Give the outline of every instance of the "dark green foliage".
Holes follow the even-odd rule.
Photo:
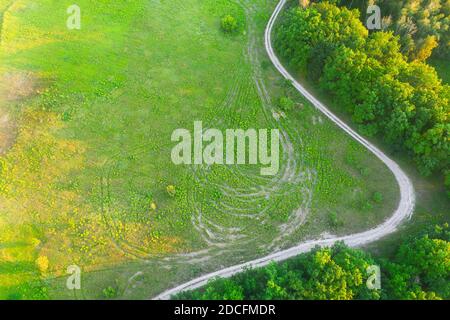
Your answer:
[[[23,283],[17,286],[5,288],[8,293],[6,297],[7,300],[45,300],[49,299],[48,288],[46,284],[43,281],[37,280]],[[3,289],[0,285],[0,292]]]
[[[251,300],[264,299],[413,299],[448,299],[450,295],[450,234],[448,225],[437,226],[420,236],[406,240],[400,246],[395,257],[392,261],[377,261],[368,254],[358,249],[351,249],[340,243],[331,248],[316,249],[311,252],[300,255],[283,263],[273,263],[266,267],[248,270],[229,279],[219,279],[212,281],[204,288],[179,294],[175,299],[247,299]],[[368,279],[367,266],[379,265],[382,273],[381,282],[381,290],[369,290],[366,285]]]
[[[218,279],[210,282],[204,290],[199,290],[188,293],[184,293],[180,294],[179,299],[199,300],[240,300],[244,299],[243,288],[236,283],[232,280],[228,279]]]
[[[383,276],[386,280],[384,282],[385,288],[384,293],[387,297],[395,299],[435,299],[440,298],[449,299],[450,295],[450,234],[448,224],[441,226],[437,226],[422,235],[422,236],[410,239],[402,243],[393,261],[382,263]]]
[[[273,263],[264,268],[249,270],[230,279],[219,279],[211,282],[204,289],[183,293],[176,297],[180,299],[227,299],[231,297],[239,299],[306,299],[310,300],[319,299],[379,299],[379,291],[370,291],[366,286],[365,281],[366,270],[368,266],[373,264],[373,260],[362,251],[350,249],[340,243],[332,248],[317,249],[280,264]]]
[[[447,193],[450,198],[450,170],[447,170],[445,173],[445,185],[447,189]]]
[[[332,95],[337,104],[351,114],[353,119],[363,133],[370,136],[379,135],[396,150],[405,149],[414,159],[420,172],[427,175],[448,170],[450,165],[450,142],[449,137],[450,125],[448,117],[450,113],[450,88],[442,83],[434,69],[421,61],[430,55],[431,49],[435,44],[430,35],[425,38],[421,49],[415,53],[417,60],[410,62],[401,51],[401,41],[391,32],[376,32],[369,34],[360,20],[358,10],[350,10],[344,7],[340,8],[328,2],[313,3],[306,9],[295,7],[285,13],[276,32],[275,44],[280,54],[299,72],[306,73],[311,80],[318,82],[323,89]]]
[[[333,53],[336,48],[333,43],[322,42],[315,46],[312,50],[307,63],[308,67],[307,70],[308,78],[314,82],[319,82],[320,78],[323,73],[324,65],[325,67],[327,61]]]
[[[343,225],[342,221],[339,219],[337,213],[333,211],[334,212],[330,212],[328,217],[329,219],[329,223],[332,228],[337,228]]]
[[[373,201],[378,204],[383,202],[383,195],[379,192],[375,192],[373,196]]]
[[[102,290],[104,298],[111,299],[113,299],[117,297],[118,295],[118,290],[115,288],[111,286],[110,286]]]
[[[336,43],[344,44],[349,47],[353,48],[357,48],[364,43],[364,39],[368,34],[368,30],[359,22],[359,15],[357,11],[341,10],[332,4],[326,3],[322,3],[314,5],[307,9],[295,8],[286,12],[284,17],[276,31],[275,44],[282,56],[289,59],[291,65],[296,68],[302,71],[306,71],[307,61],[311,59],[314,53],[313,49],[318,47],[325,53],[330,52],[330,47]]]

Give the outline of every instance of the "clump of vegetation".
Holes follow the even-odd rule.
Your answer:
[[[238,29],[238,22],[236,18],[231,15],[227,15],[223,17],[221,21],[221,26],[222,30],[226,33],[235,33]]]
[[[371,202],[369,201],[363,201],[361,205],[361,209],[363,212],[367,212],[372,210],[373,208],[373,206]]]
[[[312,73],[310,77],[318,83],[336,102],[341,107],[351,114],[353,119],[363,133],[370,136],[381,135],[389,145],[396,149],[403,149],[412,155],[419,170],[426,176],[439,171],[443,174],[450,166],[449,114],[450,96],[450,86],[443,85],[435,70],[424,62],[436,45],[436,40],[431,36],[425,36],[422,44],[411,59],[402,50],[402,45],[393,33],[381,31],[369,33],[359,18],[359,12],[327,2],[314,3],[307,8],[292,8],[286,12],[276,32],[275,44],[279,52],[298,71],[305,74]]]
[[[39,280],[34,280],[27,282],[23,283],[11,289],[6,296],[2,296],[2,299],[11,300],[47,300],[50,298],[49,293],[49,289],[43,281]]]
[[[328,217],[329,219],[330,226],[333,228],[337,228],[343,225],[343,223],[338,217],[337,213],[333,211],[334,212],[330,212]]]
[[[373,195],[372,199],[375,203],[379,204],[382,203],[384,198],[383,197],[382,193],[378,192],[375,192]]]
[[[102,293],[103,293],[104,298],[109,299],[113,299],[117,297],[118,296],[118,292],[117,288],[110,286],[106,287],[108,288],[103,289]]]
[[[36,260],[36,264],[41,273],[45,273],[48,269],[49,265],[49,261],[47,257],[45,256],[39,256]]]
[[[450,199],[450,169],[445,171],[445,179],[444,177],[445,181],[444,182],[447,190],[447,194]]]
[[[225,297],[235,297],[235,299],[262,300],[280,299],[291,300],[336,299],[379,299],[381,292],[368,290],[363,279],[368,266],[373,265],[374,261],[366,254],[361,251],[350,249],[341,244],[339,244],[332,248],[316,249],[312,252],[301,255],[284,263],[273,263],[264,268],[248,270],[229,279],[221,279],[213,281],[204,288],[194,291],[182,293],[175,299],[221,299]]]
[[[294,109],[295,105],[294,101],[288,97],[286,96],[280,97],[278,104],[280,109],[286,112],[290,112]]]
[[[266,60],[262,60],[261,64],[261,68],[265,70],[267,70],[271,65],[272,67],[272,63],[269,61],[265,59]]]
[[[169,195],[169,196],[174,197],[176,194],[176,189],[174,185],[168,185],[166,188],[166,190]]]
[[[265,186],[232,168],[210,167],[205,180],[186,173],[185,166],[172,166],[158,149],[171,130],[166,121],[176,115],[178,125],[185,127],[193,123],[191,117],[175,111],[188,103],[192,93],[206,94],[209,102],[222,101],[225,92],[216,88],[237,88],[232,102],[220,110],[195,104],[192,108],[199,118],[211,119],[212,114],[232,128],[245,127],[260,127],[267,124],[252,78],[253,73],[250,62],[242,59],[247,41],[234,41],[231,47],[229,37],[213,34],[199,37],[198,18],[208,22],[212,11],[217,18],[230,13],[238,22],[238,32],[244,29],[245,13],[241,6],[229,0],[203,0],[199,11],[199,1],[191,1],[181,11],[177,2],[152,3],[158,10],[149,10],[146,1],[114,2],[114,11],[110,3],[81,1],[80,6],[88,5],[96,27],[81,33],[68,32],[62,24],[57,31],[53,22],[61,19],[54,1],[45,0],[34,10],[20,10],[14,13],[14,19],[8,19],[0,52],[1,69],[10,70],[13,53],[20,47],[24,49],[16,68],[22,70],[30,68],[58,81],[30,104],[21,102],[21,129],[14,148],[0,160],[0,185],[2,216],[7,223],[0,223],[1,246],[0,261],[15,268],[14,273],[6,272],[0,274],[0,283],[8,283],[8,287],[0,285],[0,297],[42,298],[46,295],[45,287],[38,283],[32,286],[20,286],[35,278],[42,278],[35,262],[38,252],[45,253],[51,263],[47,273],[63,274],[67,265],[83,260],[87,272],[96,266],[106,265],[121,269],[128,254],[122,253],[132,247],[132,254],[148,256],[198,249],[203,243],[201,231],[193,232],[192,223],[197,207],[193,202],[201,202],[203,218],[222,226],[233,224],[240,227],[245,235],[266,245],[271,242],[280,220],[272,218],[282,216],[284,220],[305,199],[303,190],[314,188],[313,178],[301,179],[297,182],[282,182],[278,191],[271,194],[270,199],[259,197],[244,202],[222,190],[222,186],[251,191],[254,186]],[[306,125],[297,139],[293,134],[298,128],[294,121],[286,125],[295,150],[305,145],[305,169],[319,168],[317,183],[318,206],[343,208],[350,201],[346,195],[358,185],[368,198],[373,190],[365,187],[363,179],[349,175],[346,167],[331,153],[326,152],[328,143],[338,136],[339,146],[347,146],[351,140],[342,132],[315,129],[309,124],[310,112],[309,107],[301,114],[295,111],[295,120]],[[110,283],[102,271],[90,278],[99,285],[86,287],[85,296],[97,299]],[[48,284],[53,298],[73,298],[72,293],[51,274]],[[367,218],[350,209],[338,213],[355,219],[345,226],[346,231],[361,230]],[[143,12],[149,24],[144,28],[163,30],[165,37],[155,37],[138,29],[129,30],[135,18],[141,19]],[[158,65],[162,48],[169,53],[175,43],[189,45],[179,54],[171,56],[171,63]],[[233,215],[219,214],[215,202],[219,201],[229,204],[231,208],[225,212],[248,211],[253,218],[237,218]],[[388,178],[376,188],[382,190],[397,186],[380,162],[378,174]],[[255,250],[239,240],[233,240],[243,259],[255,254]],[[121,96],[135,106],[141,106],[142,99],[151,100],[154,108],[124,109]],[[182,90],[178,81],[167,81],[167,72],[181,75],[187,85]],[[267,222],[263,227],[253,219],[255,208],[262,211]],[[255,5],[255,17],[268,12],[267,3],[261,2]],[[172,198],[165,194],[167,184],[174,183],[176,178],[176,196]],[[176,17],[170,21],[157,19],[159,9]],[[36,46],[36,33],[55,46]],[[174,279],[152,275],[160,286],[167,285]],[[131,45],[127,39],[138,36],[145,47]],[[291,85],[285,80],[284,94],[298,99],[298,95],[288,94]],[[155,78],[150,87],[148,73],[142,70],[153,70]],[[89,59],[94,44],[97,54],[95,60]],[[390,214],[391,204],[383,207],[383,213]],[[204,54],[216,57],[205,64]],[[319,219],[324,224],[313,228],[327,228],[326,219]],[[154,126],[150,134],[147,123],[161,124]],[[364,158],[372,157],[360,146]],[[145,59],[134,59],[145,50]],[[223,261],[221,257],[211,262],[220,265]],[[187,24],[182,26],[186,32],[180,33],[180,21]],[[263,24],[257,23],[259,31],[263,32]],[[16,30],[24,30],[18,39]],[[281,83],[281,76],[273,79]]]
[[[248,270],[229,279],[219,279],[211,282],[203,288],[196,290],[179,294],[175,299],[243,299],[247,300],[284,299],[326,299],[450,299],[450,269],[448,263],[450,256],[450,234],[448,225],[432,227],[434,228],[418,237],[412,237],[404,241],[399,247],[392,261],[374,259],[371,255],[358,249],[351,249],[340,242],[331,248],[317,248],[311,252],[300,255],[283,263],[275,263],[263,268]],[[381,290],[369,290],[366,284],[368,279],[367,268],[373,265],[380,266],[382,282]]]

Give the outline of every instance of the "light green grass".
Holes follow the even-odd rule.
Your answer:
[[[7,235],[12,225],[26,226],[31,229],[29,255],[21,260],[27,268],[17,267],[18,272],[30,274],[28,278],[19,277],[3,288],[2,297],[14,295],[30,279],[45,278],[51,298],[102,298],[102,290],[109,286],[118,287],[119,297],[146,298],[178,282],[221,267],[267,254],[276,247],[282,248],[305,239],[318,237],[323,233],[346,234],[367,229],[382,222],[396,207],[398,192],[393,176],[381,162],[326,119],[285,83],[267,60],[263,47],[263,31],[276,1],[244,1],[250,9],[247,16],[242,6],[227,0],[196,0],[97,2],[77,1],[82,11],[82,31],[70,31],[65,28],[66,9],[72,2],[44,0],[38,4],[27,0],[19,0],[4,22],[5,37],[0,52],[0,71],[5,72],[32,71],[45,89],[38,95],[16,103],[7,103],[4,107],[19,113],[21,131],[14,147],[3,159],[2,185],[7,190],[0,194],[1,216],[0,232]],[[205,127],[228,128],[284,128],[293,146],[294,176],[298,178],[275,183],[261,176],[256,166],[215,166],[210,168],[174,166],[170,160],[171,132],[178,128],[192,129],[194,120],[202,120]],[[71,292],[65,288],[65,268],[71,264],[79,264],[83,270],[83,292]],[[297,107],[277,124],[269,110],[282,95],[290,95]],[[220,17],[230,13],[240,20],[241,28],[237,35],[224,35],[220,29]],[[12,280],[6,271],[23,249],[8,251],[0,247],[0,258],[6,266],[0,269],[0,278]],[[300,206],[307,219],[289,234],[279,229]],[[271,101],[266,105],[262,104],[254,79],[255,71],[263,79]],[[50,262],[49,271],[28,270],[38,256],[47,256]],[[253,40],[258,63],[248,57],[248,44]],[[332,228],[329,217],[334,211],[342,224]],[[383,193],[384,201],[378,205],[371,200],[375,192]],[[174,198],[166,192],[167,185],[174,185],[177,191]],[[274,184],[275,188],[268,197],[263,191]],[[287,156],[283,155],[283,170],[287,164]],[[156,211],[150,208],[152,201],[157,205]]]

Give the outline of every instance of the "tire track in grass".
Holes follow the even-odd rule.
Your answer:
[[[282,261],[308,251],[317,246],[323,247],[330,246],[339,241],[346,243],[349,247],[359,247],[378,240],[387,235],[396,231],[400,224],[411,217],[413,213],[415,204],[415,195],[413,186],[410,180],[398,165],[374,145],[362,137],[336,116],[324,105],[310,93],[285,69],[276,55],[272,46],[272,33],[276,20],[286,4],[286,0],[281,0],[276,7],[267,25],[265,33],[265,47],[269,57],[276,68],[303,96],[328,118],[382,161],[390,170],[394,175],[400,189],[400,200],[398,206],[393,215],[380,225],[372,229],[351,235],[325,239],[309,240],[286,250],[275,252],[265,257],[233,266],[214,272],[202,276],[168,290],[158,295],[153,299],[170,299],[171,296],[186,290],[192,290],[206,285],[208,281],[217,277],[230,277],[249,268],[263,267],[274,261]]]

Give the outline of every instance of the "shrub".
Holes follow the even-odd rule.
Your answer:
[[[287,97],[284,96],[279,99],[279,103],[278,104],[280,109],[286,112],[289,112],[293,110],[295,105],[294,101],[293,101],[288,97]]]
[[[271,62],[267,60],[263,60],[261,63],[261,65],[262,69],[267,70],[271,65],[272,67],[272,63]]]
[[[383,201],[383,195],[379,192],[375,192],[373,195],[373,200],[374,202],[379,204],[380,203]]]
[[[222,18],[221,22],[221,26],[222,30],[226,33],[232,33],[236,32],[238,28],[238,24],[237,19],[230,15],[226,15],[226,16]]]
[[[45,256],[39,256],[36,260],[36,264],[41,273],[45,273],[48,270],[49,264],[48,258]]]
[[[335,212],[330,212],[328,217],[329,219],[330,226],[333,228],[335,228],[339,227],[343,225],[343,223],[338,217],[337,213]]]
[[[105,298],[110,299],[116,298],[118,294],[118,293],[117,289],[111,286],[109,286],[102,291]]]

